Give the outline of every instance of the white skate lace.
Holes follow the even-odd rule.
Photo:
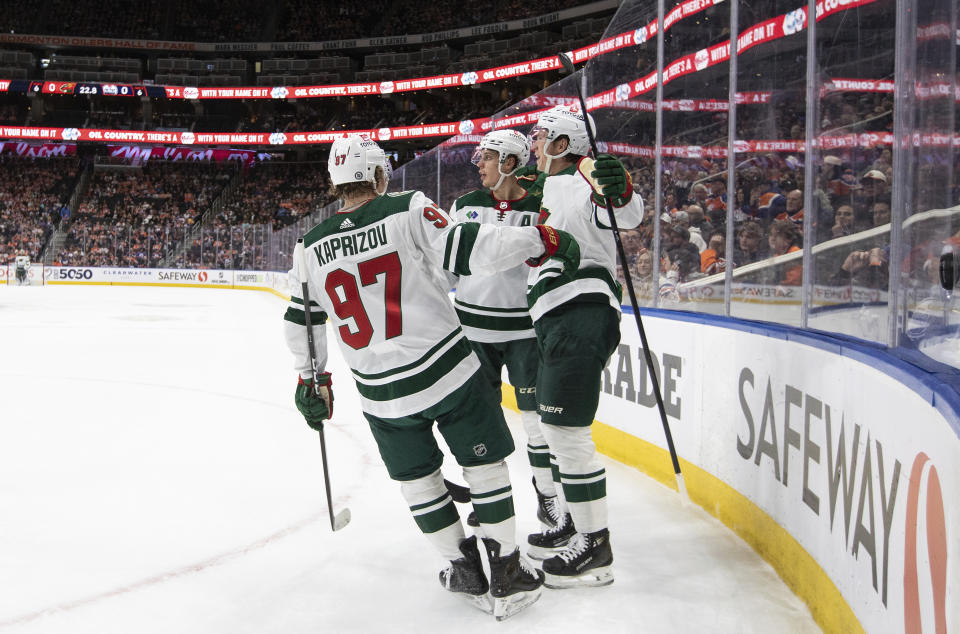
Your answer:
[[[441,573],[443,577],[444,583],[444,587],[449,590],[451,588],[451,584],[453,573],[454,567],[452,563],[450,563],[443,569]]]
[[[560,551],[557,555],[566,562],[570,562],[586,551],[589,545],[589,540],[585,534],[577,532],[564,550]]]
[[[558,496],[554,496],[546,499],[545,504],[548,516],[555,521],[557,525],[561,525],[563,514],[560,512]]]
[[[566,513],[555,515],[556,525],[552,527],[546,527],[542,532],[543,535],[550,536],[563,533],[566,529],[568,516]]]
[[[528,576],[536,577],[536,569],[532,565],[526,558],[521,555],[519,558],[520,567]]]

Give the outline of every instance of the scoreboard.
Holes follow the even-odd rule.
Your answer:
[[[166,92],[163,87],[148,85],[112,83],[93,83],[62,81],[46,81],[10,80],[5,90],[7,92],[19,92],[31,94],[47,94],[125,97],[149,97],[166,98]],[[0,84],[0,91],[4,91],[2,86]]]

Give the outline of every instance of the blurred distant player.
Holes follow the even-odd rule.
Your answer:
[[[530,268],[522,264],[494,276],[461,276],[457,285],[455,303],[456,311],[465,332],[480,361],[484,377],[499,394],[501,387],[502,370],[506,365],[528,441],[527,451],[538,499],[538,519],[548,526],[555,526],[559,520],[559,509],[550,466],[549,451],[541,430],[536,397],[538,357],[536,336],[527,306],[527,280]],[[539,222],[541,197],[530,192],[517,181],[516,172],[527,164],[530,156],[530,142],[526,135],[513,130],[496,130],[483,137],[471,160],[478,167],[482,188],[463,195],[454,202],[449,214],[455,221],[476,222],[501,226],[535,226]]]
[[[28,284],[28,276],[31,265],[31,261],[29,256],[24,251],[20,251],[15,258],[15,277],[18,285]]]

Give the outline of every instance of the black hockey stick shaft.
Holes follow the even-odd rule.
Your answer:
[[[683,479],[678,457],[666,413],[659,381],[640,313],[630,272],[619,232],[612,201],[609,197],[604,196],[605,203],[619,258],[623,265],[624,277],[640,337],[646,363],[671,459],[679,490],[685,500],[688,496]],[[585,127],[594,157],[600,156],[594,133],[589,123],[587,107],[580,82],[574,81],[584,119]],[[565,53],[558,53],[559,61],[571,76],[575,71],[573,63]]]
[[[304,246],[301,238],[297,244],[297,251],[299,259],[298,266],[302,278],[301,282],[302,300],[303,300],[308,349],[313,385],[315,392],[319,389],[314,336],[310,308],[311,304],[309,296],[308,281],[305,263]],[[339,516],[335,516],[333,509],[330,483],[323,426],[318,431],[321,444],[321,454],[325,491],[331,528],[334,532],[346,525],[350,517],[349,510],[345,509]]]

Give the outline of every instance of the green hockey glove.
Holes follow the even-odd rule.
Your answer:
[[[316,389],[312,380],[299,378],[295,394],[295,403],[297,408],[303,416],[310,427],[318,431],[322,430],[324,420],[332,418],[333,404],[333,398],[331,374],[326,372],[318,375]]]
[[[546,251],[539,256],[530,258],[525,262],[532,267],[540,266],[549,259],[556,259],[562,263],[564,275],[570,277],[578,270],[580,261],[580,248],[573,236],[566,232],[546,225],[536,225]]]
[[[598,187],[603,196],[610,199],[616,207],[622,207],[630,201],[633,193],[633,187],[629,173],[617,158],[608,154],[601,154],[594,162],[592,171],[590,175]],[[605,201],[595,192],[592,197],[594,202],[599,206],[606,206]]]

